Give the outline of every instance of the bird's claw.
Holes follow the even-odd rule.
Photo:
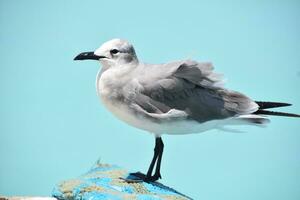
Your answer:
[[[144,180],[144,181],[148,183],[150,182],[154,182],[158,180],[159,179],[161,179],[161,175],[159,174],[155,174],[152,176],[148,176],[150,177],[146,176]]]
[[[161,178],[161,177],[160,173],[156,173],[152,176],[148,176],[140,172],[135,172],[137,173],[130,173],[128,177],[126,178],[121,178],[125,181],[129,183],[144,182],[148,182],[146,183],[153,182],[154,182]]]

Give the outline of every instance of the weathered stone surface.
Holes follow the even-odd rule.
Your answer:
[[[63,181],[55,186],[52,193],[52,196],[58,199],[71,200],[114,200],[128,199],[133,200],[186,200],[190,198],[162,184],[157,182],[153,183],[137,182],[129,183],[123,180],[130,174],[126,170],[114,165],[102,164],[98,163],[89,171],[83,175],[77,178],[69,180]]]
[[[23,196],[14,196],[10,197],[0,196],[0,200],[57,200],[56,198],[50,197],[39,197]]]

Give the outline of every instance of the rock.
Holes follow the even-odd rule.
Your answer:
[[[158,182],[151,183],[141,182],[132,182],[130,183],[124,180],[129,178],[129,174],[126,170],[114,165],[102,164],[98,163],[86,173],[79,177],[74,179],[63,181],[55,186],[52,193],[52,196],[60,200],[120,200],[124,199],[137,200],[186,200],[191,198],[178,192],[177,191]]]
[[[8,197],[0,196],[0,200],[57,200],[56,198],[50,197],[38,197],[22,196],[16,196]]]

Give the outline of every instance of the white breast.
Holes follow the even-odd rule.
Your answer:
[[[150,127],[154,123],[144,118],[140,117],[133,113],[129,106],[122,101],[118,101],[119,97],[120,99],[121,90],[126,89],[126,95],[130,95],[131,91],[135,89],[134,87],[127,87],[129,81],[121,77],[123,75],[118,73],[120,72],[112,69],[108,69],[103,73],[98,72],[96,83],[97,93],[105,107],[119,119],[123,121],[132,126],[151,132],[153,132]]]

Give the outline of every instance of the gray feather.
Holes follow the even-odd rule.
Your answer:
[[[200,63],[193,61],[182,61],[160,65],[149,65],[145,67],[143,73],[146,73],[139,80],[142,89],[136,97],[135,102],[147,112],[150,113],[165,113],[173,109],[184,111],[187,113],[189,118],[202,122],[217,119],[222,119],[242,114],[248,114],[257,111],[257,104],[243,94],[236,92],[227,90],[220,86],[221,80],[219,75],[213,72],[213,66],[209,63]],[[153,71],[155,71],[156,76],[155,77]],[[151,78],[147,78],[148,74]],[[157,73],[158,70],[162,73]]]

